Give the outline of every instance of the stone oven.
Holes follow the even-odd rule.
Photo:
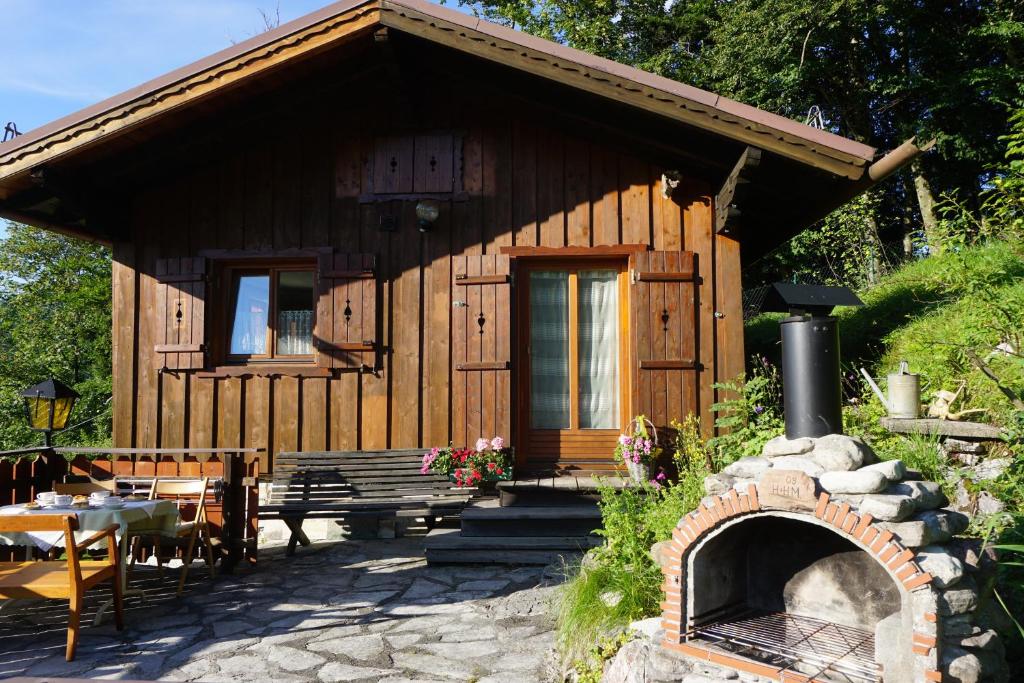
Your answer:
[[[678,523],[671,542],[662,550],[664,646],[684,655],[741,672],[756,679],[776,681],[887,682],[1006,680],[1001,648],[994,633],[976,626],[977,589],[962,555],[950,541],[968,525],[966,516],[943,507],[947,502],[938,484],[923,481],[897,461],[876,463],[870,449],[857,440],[836,434],[816,439],[776,440],[766,445],[764,457],[745,458],[704,482],[710,496]]]

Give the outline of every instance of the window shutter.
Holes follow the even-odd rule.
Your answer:
[[[199,257],[177,257],[156,260],[156,323],[158,327],[154,349],[158,367],[177,370],[190,369],[202,369],[205,364],[206,341],[205,334],[206,259]]]
[[[377,283],[375,275],[375,259],[372,254],[321,254],[318,266],[318,300],[314,331],[318,365],[322,367],[349,368],[376,364],[374,355],[379,347],[377,336]]]
[[[698,333],[697,264],[694,252],[653,251],[637,253],[631,259],[630,298],[630,355],[633,360],[632,413],[646,415],[658,428],[667,427],[672,418],[681,420],[690,412],[697,413],[698,366],[696,355]]]
[[[453,338],[453,434],[456,445],[472,445],[479,437],[501,436],[510,442],[512,397],[511,364],[511,286],[510,261],[508,255],[461,255],[453,258],[454,277],[452,318]]]

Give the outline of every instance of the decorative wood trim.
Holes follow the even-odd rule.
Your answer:
[[[352,352],[372,352],[376,350],[376,345],[374,341],[368,340],[360,342],[346,342],[336,343],[321,341],[317,342],[316,348],[321,351],[327,351],[334,350]]]
[[[371,279],[375,277],[375,272],[372,270],[328,270],[320,273],[320,277],[324,278],[339,279]]]
[[[620,244],[618,245],[605,245],[589,247],[578,246],[566,247],[522,246],[504,246],[500,248],[500,253],[507,255],[511,258],[524,257],[590,257],[613,256],[626,256],[640,252],[648,251],[650,247],[646,244]]]
[[[455,277],[455,284],[461,286],[496,284],[506,284],[510,283],[511,279],[510,275],[506,274],[485,275],[477,276],[471,276],[464,274],[457,274]]]
[[[498,370],[509,370],[512,364],[508,361],[497,361],[495,362],[482,362],[460,363],[456,364],[456,370],[461,371],[475,371]]]
[[[635,272],[634,279],[635,282],[691,282],[695,280],[694,272],[691,270],[686,270],[675,272]]]
[[[433,199],[439,201],[466,202],[470,199],[470,193],[463,191],[458,192],[440,193],[397,193],[393,194],[387,193],[366,193],[358,195],[358,202],[361,204],[367,204],[380,202],[403,201],[415,201],[427,199]]]
[[[194,375],[198,378],[274,377],[297,377],[302,378],[306,377],[315,378],[319,377],[328,378],[333,376],[331,369],[308,365],[260,364],[249,364],[251,365],[227,366],[220,366],[198,372]]]
[[[696,369],[696,363],[691,359],[671,359],[667,360],[639,360],[639,368],[642,370],[692,370]]]
[[[186,273],[184,274],[165,274],[156,276],[156,282],[163,284],[170,283],[193,282],[205,281],[206,277],[205,273]]]
[[[751,181],[751,174],[760,164],[762,151],[756,147],[746,146],[740,157],[715,197],[714,210],[715,234],[732,232],[732,226],[738,223],[742,214],[740,207],[744,193]]]
[[[283,261],[299,259],[314,259],[321,255],[334,253],[334,247],[312,247],[308,248],[292,248],[276,250],[258,249],[204,249],[198,251],[198,255],[207,258],[217,260],[264,260]]]
[[[197,353],[205,351],[205,344],[159,344],[154,347],[154,353]]]

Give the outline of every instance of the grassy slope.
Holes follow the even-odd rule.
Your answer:
[[[909,360],[912,371],[921,373],[926,384],[925,401],[938,389],[956,390],[960,378],[967,380],[965,407],[989,409],[987,420],[1003,424],[1011,409],[1009,401],[965,358],[965,348],[975,348],[983,358],[1013,330],[1024,336],[1024,245],[1000,242],[967,249],[962,252],[935,256],[911,263],[883,279],[882,283],[860,294],[865,307],[839,309],[843,361],[849,372],[863,365],[877,377],[896,369],[900,360]],[[748,322],[746,333],[748,353],[762,353],[770,359],[778,361],[778,315],[767,314]],[[1024,364],[1019,359],[996,354],[988,362],[1003,382],[1018,392],[1024,392]]]

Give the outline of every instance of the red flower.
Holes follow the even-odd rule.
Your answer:
[[[502,475],[503,473],[503,469],[500,467],[499,466],[496,470],[496,474],[498,475]]]
[[[495,467],[496,467],[496,463],[491,462],[487,463],[487,465],[488,470],[493,471],[494,471]]]

